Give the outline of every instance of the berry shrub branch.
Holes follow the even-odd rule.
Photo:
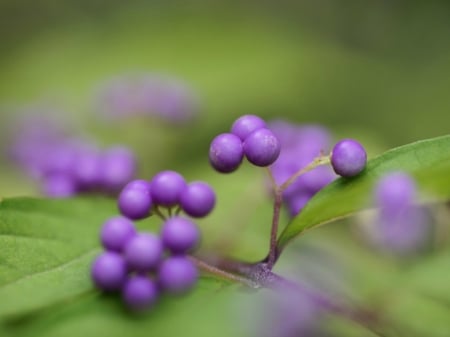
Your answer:
[[[315,158],[312,162],[305,167],[299,170],[286,180],[285,182],[278,186],[277,186],[275,182],[274,192],[274,201],[273,214],[270,238],[269,251],[267,262],[268,268],[272,269],[275,263],[278,258],[279,252],[277,245],[277,237],[279,225],[280,211],[282,206],[283,200],[283,194],[286,189],[290,186],[302,175],[306,173],[311,171],[317,167],[321,165],[330,164],[330,156],[320,156]],[[268,170],[271,181],[276,182],[270,170],[270,169]]]

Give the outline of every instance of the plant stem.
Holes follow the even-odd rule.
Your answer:
[[[379,329],[380,323],[379,319],[375,313],[363,308],[356,308],[353,306],[345,305],[325,295],[318,292],[303,284],[286,279],[279,275],[272,272],[267,263],[263,262],[252,264],[239,261],[221,258],[213,258],[212,262],[207,262],[197,257],[190,256],[190,259],[202,270],[233,282],[239,283],[252,288],[267,288],[275,291],[280,290],[288,290],[297,292],[308,297],[317,307],[350,320],[370,330],[378,336],[386,336]]]
[[[279,250],[277,244],[277,240],[278,230],[279,224],[280,212],[282,206],[283,198],[283,193],[290,185],[294,183],[297,178],[321,165],[328,164],[330,161],[330,156],[322,156],[317,157],[309,164],[296,172],[283,183],[279,186],[277,186],[274,178],[269,168],[267,170],[274,186],[274,198],[273,213],[271,230],[269,247],[269,251],[267,261],[267,267],[271,270],[275,264],[279,256]]]
[[[273,214],[271,230],[270,237],[270,243],[269,250],[268,259],[267,263],[270,270],[272,269],[278,257],[277,254],[277,237],[279,224],[280,212],[282,204],[282,192],[278,188],[275,190]]]
[[[312,170],[321,165],[327,164],[330,163],[330,156],[321,156],[317,157],[310,163],[306,166],[295,173],[290,177],[281,185],[278,188],[279,191],[283,192],[300,176]]]
[[[256,283],[246,277],[240,276],[218,268],[218,267],[211,265],[204,261],[200,259],[193,256],[188,257],[196,264],[198,268],[203,270],[211,274],[215,275],[233,282],[236,282],[252,288],[256,288],[258,287]]]

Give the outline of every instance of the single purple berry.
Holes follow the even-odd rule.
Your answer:
[[[182,191],[185,187],[186,183],[184,179],[178,172],[166,170],[159,173],[154,176],[151,182],[151,196],[154,204],[170,207],[178,204],[180,195]]]
[[[366,152],[363,146],[358,142],[352,139],[344,139],[335,144],[332,150],[331,159],[331,164],[335,172],[339,175],[345,177],[352,177],[358,174],[363,171],[366,165],[367,157]]]
[[[136,275],[129,278],[124,285],[122,291],[122,296],[123,300],[128,308],[134,311],[141,311],[150,308],[156,301],[158,297],[158,290],[156,284],[151,280],[147,277],[142,275]]]
[[[165,260],[160,266],[158,274],[158,282],[162,289],[173,294],[181,294],[190,290],[195,284],[198,278],[198,271],[196,267],[187,257],[175,256],[176,257],[171,257]]]
[[[105,189],[112,191],[118,191],[135,176],[137,168],[136,165],[136,159],[132,151],[125,147],[118,146],[107,149],[103,154],[101,159],[102,163],[102,184]]]
[[[254,131],[262,128],[266,128],[266,124],[264,120],[259,117],[255,115],[243,115],[234,122],[231,128],[231,133],[239,137],[243,141]]]
[[[122,252],[128,241],[132,239],[136,234],[136,230],[133,222],[124,217],[118,216],[108,219],[104,224],[101,230],[100,236],[102,244],[106,249],[111,251]]]
[[[91,273],[92,278],[96,286],[100,289],[106,291],[116,291],[121,289],[126,279],[127,271],[127,267],[125,261],[121,255],[117,253],[113,252],[105,252],[97,256],[92,266]]]
[[[43,190],[43,194],[49,197],[54,198],[65,198],[74,196],[77,192],[77,187],[76,183],[72,177],[68,175],[64,174],[53,174],[44,178],[42,190]]]
[[[235,171],[240,165],[243,159],[244,154],[242,141],[239,137],[233,134],[229,133],[224,133],[215,137],[211,143],[209,151],[209,161],[213,168],[219,172],[224,173],[229,173]]]
[[[255,165],[263,167],[270,165],[276,161],[280,153],[280,144],[273,132],[266,128],[262,128],[255,131],[248,135],[245,141],[243,146],[245,155],[250,162]]]
[[[150,192],[150,183],[146,181],[142,180],[133,181],[126,185],[119,195],[118,200],[118,207],[122,215],[123,215],[131,219],[136,220],[147,218],[150,214],[151,209],[153,204]]]
[[[180,196],[180,205],[184,212],[190,216],[195,217],[203,217],[209,214],[215,206],[216,198],[214,191],[211,186],[205,183],[200,181],[196,181],[188,184],[183,190]]]
[[[162,259],[163,247],[162,243],[159,237],[151,233],[139,233],[127,242],[124,248],[124,254],[126,262],[131,269],[140,272],[146,272],[156,268]]]
[[[177,216],[169,218],[164,224],[161,230],[161,236],[163,243],[164,247],[165,247],[175,254],[183,254],[193,249],[198,244],[200,237],[200,232],[196,224],[189,219]]]

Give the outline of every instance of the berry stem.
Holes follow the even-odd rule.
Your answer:
[[[158,206],[157,206],[155,207],[154,208],[154,213],[157,215],[164,221],[166,220],[166,216],[162,213]]]
[[[253,288],[257,287],[256,283],[249,279],[245,277],[240,276],[218,268],[218,267],[211,265],[204,261],[193,256],[188,257],[196,264],[198,268],[209,273],[230,281],[240,283],[246,286]]]
[[[274,177],[270,168],[271,167],[265,167],[265,171],[266,171],[270,181],[272,189],[274,190],[272,191],[276,191],[277,187],[277,185]]]
[[[300,176],[312,170],[321,165],[324,165],[330,163],[330,155],[326,156],[322,155],[317,157],[310,163],[306,166],[295,173],[290,177],[281,185],[277,186],[274,178],[269,168],[268,171],[269,175],[275,187],[274,190],[274,199],[273,214],[270,238],[269,251],[267,261],[267,267],[271,270],[279,257],[279,253],[277,243],[277,238],[279,223],[280,212],[282,205],[283,200],[282,196],[284,191]]]
[[[270,242],[268,258],[267,264],[270,271],[272,269],[278,257],[277,250],[277,237],[279,224],[280,212],[282,204],[282,191],[278,188],[275,189],[274,203],[272,223],[270,237]]]
[[[330,163],[330,155],[324,156],[323,155],[316,157],[313,161],[306,166],[295,173],[290,177],[281,185],[278,188],[279,191],[283,192],[300,176],[316,168],[316,167]]]

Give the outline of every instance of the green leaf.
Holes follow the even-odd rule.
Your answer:
[[[92,286],[89,276],[89,266],[93,258],[100,250],[98,239],[99,228],[104,221],[116,212],[114,203],[110,200],[100,199],[56,200],[42,200],[27,198],[18,198],[1,201],[0,206],[0,245],[1,249],[0,264],[0,317],[16,316],[67,300],[73,297],[91,290]]]
[[[37,330],[42,335],[69,336],[92,335],[95,330],[95,335],[122,336],[127,332],[135,330],[135,335],[146,335],[150,329],[155,332],[159,325],[162,331],[168,331],[176,335],[181,334],[194,316],[201,318],[194,310],[203,300],[216,307],[218,313],[222,300],[213,300],[211,295],[230,283],[208,275],[202,276],[195,291],[189,296],[179,299],[164,298],[155,310],[145,315],[146,319],[127,314],[122,305],[119,296],[106,296],[95,290],[90,279],[89,271],[93,259],[101,250],[98,238],[99,228],[106,219],[117,213],[114,200],[98,199],[43,200],[29,198],[5,199],[0,204],[0,302],[0,335],[35,336]],[[178,321],[183,320],[186,326],[169,324],[174,315],[178,315]],[[148,222],[139,222],[138,227],[148,227]],[[212,325],[207,325],[209,335],[213,334]],[[215,313],[211,318],[211,322],[220,319]],[[196,332],[205,328],[200,325]]]
[[[278,243],[280,248],[284,247],[290,240],[307,230],[339,218],[347,217],[357,212],[371,207],[371,196],[374,183],[385,173],[395,170],[403,170],[409,172],[416,177],[422,190],[426,196],[423,200],[445,200],[450,198],[450,134],[441,137],[420,141],[393,149],[369,161],[366,169],[361,175],[350,179],[340,178],[335,181],[315,195],[298,216],[292,220],[280,235]]]

